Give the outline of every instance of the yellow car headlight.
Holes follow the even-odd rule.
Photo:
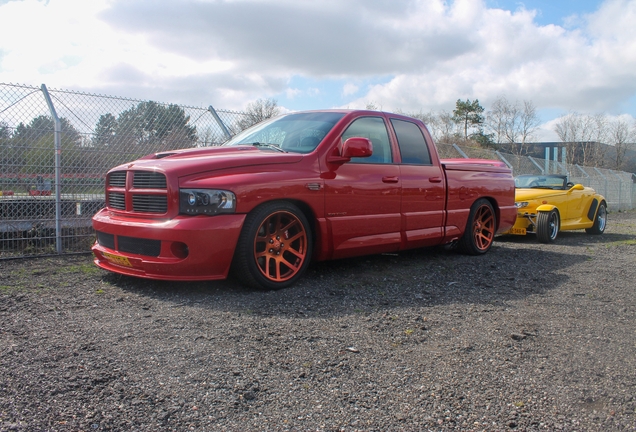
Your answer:
[[[529,203],[527,202],[515,202],[515,206],[518,208],[522,208],[527,207]]]

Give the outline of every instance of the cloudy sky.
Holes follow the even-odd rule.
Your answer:
[[[371,103],[388,111],[424,112],[454,109],[456,99],[478,99],[486,109],[500,95],[511,101],[532,100],[545,124],[542,139],[557,139],[550,132],[551,120],[570,112],[636,116],[636,0],[199,0],[0,0],[0,82],[48,87],[224,109],[243,109],[248,102],[261,98],[275,98],[283,108],[291,110],[343,107],[358,108]]]

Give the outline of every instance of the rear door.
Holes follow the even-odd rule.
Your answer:
[[[406,120],[391,118],[391,123],[397,139],[401,160],[400,171],[402,194],[401,211],[405,236],[405,247],[409,248],[434,245],[439,243],[443,236],[442,229],[444,223],[445,207],[445,193],[446,187],[444,175],[440,166],[433,164],[428,145],[421,129],[417,124]]]

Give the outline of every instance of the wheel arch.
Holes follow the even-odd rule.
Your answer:
[[[259,203],[258,205],[251,209],[249,213],[262,206],[270,203],[279,202],[286,202],[292,204],[298,208],[304,215],[307,219],[310,225],[312,240],[314,245],[316,245],[318,227],[317,226],[317,218],[315,213],[311,206],[307,203],[301,200],[296,199],[284,198],[278,198],[276,199],[272,199]]]
[[[590,207],[588,211],[587,216],[589,220],[594,221],[597,215],[597,213],[598,209],[601,204],[604,204],[607,209],[607,204],[605,200],[604,199],[600,200],[596,197],[594,197],[590,205]]]
[[[560,218],[560,212],[557,206],[556,206],[552,204],[541,204],[543,205],[539,205],[536,209],[537,212],[549,212],[553,210],[556,210],[558,213]]]
[[[480,199],[486,199],[491,205],[492,206],[495,213],[496,221],[495,220],[496,224],[495,227],[497,232],[498,231],[500,226],[501,220],[501,210],[497,200],[493,197],[487,196],[482,196],[475,200],[471,205],[471,208],[474,203]]]

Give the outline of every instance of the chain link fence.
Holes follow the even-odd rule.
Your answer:
[[[88,251],[94,239],[90,218],[104,205],[104,177],[110,168],[152,153],[176,149],[219,145],[252,122],[246,113],[138,100],[39,87],[0,83],[0,259]],[[563,173],[570,175],[572,181],[592,187],[605,196],[610,210],[634,209],[635,191],[632,173],[585,167],[564,165],[557,162],[505,154],[482,148],[471,148],[442,144],[437,147],[442,158],[472,157],[503,160],[517,174]]]
[[[442,158],[473,158],[492,159],[504,161],[512,171],[514,175],[531,174],[561,174],[568,175],[570,182],[579,183],[592,188],[605,197],[610,211],[629,210],[636,208],[636,175],[626,172],[607,169],[568,164],[556,161],[503,153],[490,149],[467,147],[461,147],[454,145],[443,144],[437,146]]]
[[[88,251],[94,239],[90,218],[104,205],[104,176],[110,168],[152,153],[174,149],[219,145],[245,125],[245,113],[130,99],[24,85],[0,84],[0,258],[17,257]]]

